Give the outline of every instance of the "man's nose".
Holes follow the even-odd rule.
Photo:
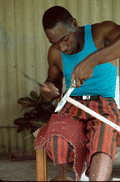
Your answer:
[[[65,52],[67,49],[67,45],[66,44],[61,42],[59,46],[60,46],[60,50],[61,52]]]

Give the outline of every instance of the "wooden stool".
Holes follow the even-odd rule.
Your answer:
[[[37,176],[37,181],[48,181],[47,176],[47,169],[46,165],[47,167],[46,153],[44,148],[40,148],[42,149],[36,150],[36,160]],[[50,180],[51,181],[57,181],[61,179],[61,181],[65,181],[67,180],[66,175],[66,170],[62,167],[61,166],[61,171],[57,176]],[[120,148],[120,133],[117,137],[117,147]],[[72,182],[72,179],[71,180]]]

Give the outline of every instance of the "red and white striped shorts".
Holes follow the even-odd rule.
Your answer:
[[[91,158],[95,153],[100,152],[106,153],[108,155],[114,160],[114,158],[116,151],[117,146],[116,145],[116,137],[118,133],[117,131],[108,125],[100,121],[94,117],[87,113],[82,110],[81,110],[69,103],[66,103],[65,107],[64,107],[58,115],[58,121],[60,115],[71,116],[72,116],[73,120],[78,120],[81,124],[82,128],[84,128],[84,136],[82,137],[86,137],[86,150],[87,166],[89,169]],[[47,152],[49,156],[53,161],[54,165],[59,164],[67,163],[73,161],[74,157],[74,153],[72,145],[68,142],[61,136],[54,135],[51,138],[46,144],[45,147]],[[118,125],[120,125],[120,114],[114,99],[110,98],[104,98],[100,96],[98,100],[80,100],[78,96],[73,98],[86,106],[91,109]]]

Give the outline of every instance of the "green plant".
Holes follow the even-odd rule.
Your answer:
[[[31,129],[31,133],[35,131],[37,129],[43,126],[48,121],[49,121],[51,115],[54,111],[55,110],[55,106],[50,102],[44,100],[44,98],[40,95],[33,91],[30,92],[30,97],[23,97],[19,99],[18,100],[18,104],[22,105],[22,111],[28,108],[30,109],[29,112],[25,112],[23,117],[20,117],[14,120],[14,124],[17,125],[18,125],[17,133],[18,131],[18,133],[24,130],[25,129]]]

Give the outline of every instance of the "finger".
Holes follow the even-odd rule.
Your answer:
[[[79,88],[81,84],[81,81],[78,79],[76,79],[76,87]]]
[[[57,92],[59,92],[59,89],[55,86],[53,86],[53,89]]]
[[[60,92],[58,91],[54,91],[56,90],[52,91],[52,94],[56,94],[54,95],[58,96],[60,95]]]
[[[42,86],[40,90],[47,92],[45,91],[50,92],[52,91],[48,88],[48,86],[47,85],[43,84],[43,88]]]
[[[84,80],[81,80],[80,84],[81,83],[82,86],[84,84]]]
[[[71,81],[72,83],[75,78],[73,73],[72,73],[71,77]]]

